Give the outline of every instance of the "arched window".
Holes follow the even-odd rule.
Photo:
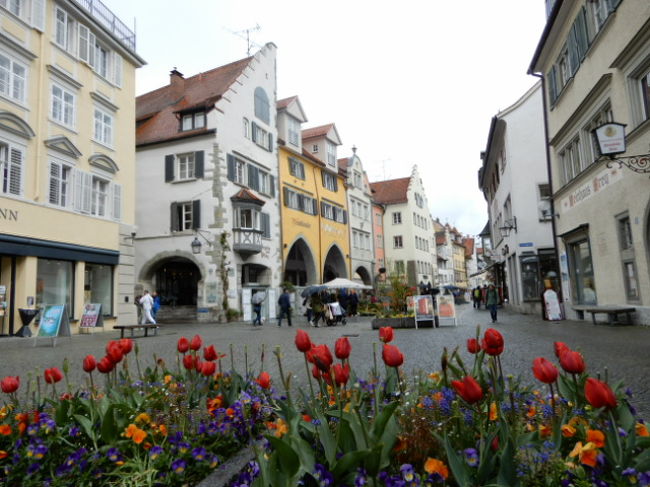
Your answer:
[[[262,87],[256,87],[254,94],[254,110],[256,117],[268,124],[270,123],[270,108],[269,99],[266,93]]]

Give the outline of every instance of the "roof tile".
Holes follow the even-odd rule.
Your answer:
[[[370,184],[371,188],[374,192],[373,197],[376,202],[386,204],[404,203],[408,201],[407,193],[410,181],[410,177],[409,177],[376,182]]]

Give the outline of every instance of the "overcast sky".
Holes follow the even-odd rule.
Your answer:
[[[170,71],[174,66],[188,77],[247,56],[244,30],[260,26],[250,34],[257,47],[271,41],[278,46],[278,99],[298,94],[308,118],[304,128],[334,122],[343,141],[337,156],[348,157],[354,144],[371,181],[409,176],[415,163],[425,185],[432,215],[456,226],[461,232],[475,236],[487,221],[487,206],[477,184],[477,172],[481,165],[480,152],[485,149],[491,117],[511,105],[537,81],[526,73],[546,20],[544,0],[405,0],[399,1],[333,0],[326,2],[283,0],[102,0],[128,27],[135,24],[138,54],[149,63],[137,71],[137,95],[168,84]]]

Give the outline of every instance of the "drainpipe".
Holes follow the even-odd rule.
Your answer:
[[[546,88],[546,84],[545,75],[529,71],[529,74],[540,79],[542,83],[543,112],[545,147],[546,156],[547,174],[551,195],[550,203],[553,246],[556,259],[559,282],[559,299],[560,303],[564,303],[563,295],[561,269],[557,241],[555,206],[555,202],[553,184],[551,165],[550,149],[548,131],[547,103]]]

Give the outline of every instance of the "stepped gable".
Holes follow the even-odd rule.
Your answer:
[[[136,145],[181,138],[202,133],[209,133],[209,129],[205,128],[189,131],[179,132],[179,121],[176,112],[205,108],[206,111],[210,110],[248,66],[253,57],[249,57],[244,59],[201,73],[186,79],[175,68],[171,73],[170,84],[140,96],[136,98]]]
[[[370,184],[373,194],[373,198],[377,203],[386,204],[406,203],[409,200],[407,194],[411,177],[402,178],[384,181],[374,182]]]

